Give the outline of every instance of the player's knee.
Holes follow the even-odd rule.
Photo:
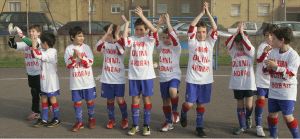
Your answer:
[[[264,107],[265,103],[265,99],[262,99],[260,98],[256,100],[256,106],[262,108]]]
[[[291,122],[295,120],[293,119],[295,119],[293,115],[285,115],[283,116],[285,121],[288,123],[290,123]]]

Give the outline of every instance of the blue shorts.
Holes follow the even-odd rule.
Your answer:
[[[54,92],[46,92],[48,93],[44,92],[41,92],[41,96],[44,96],[51,97],[60,95],[60,91],[58,90]]]
[[[94,86],[93,88],[78,90],[74,90],[70,91],[72,92],[72,100],[73,102],[77,102],[82,100],[85,99],[87,101],[92,100],[96,98],[96,89]]]
[[[101,97],[109,99],[114,99],[116,97],[124,97],[125,88],[125,84],[111,84],[101,83]]]
[[[273,113],[277,112],[282,111],[282,114],[285,115],[289,115],[293,114],[294,110],[295,101],[291,100],[281,100],[269,98],[268,101],[268,109],[269,113]]]
[[[154,87],[154,83],[153,79],[148,79],[150,80],[129,80],[129,95],[132,96],[138,96],[142,94],[142,96],[146,97],[147,96],[152,96],[154,91],[153,85]]]
[[[210,101],[212,88],[212,84],[195,84],[187,83],[186,86],[186,102],[193,103],[202,104],[209,103]]]
[[[261,88],[257,87],[257,96],[265,96],[263,97],[268,98],[269,88]]]
[[[163,99],[170,98],[170,94],[169,91],[170,88],[176,88],[178,90],[180,82],[180,80],[176,79],[172,79],[172,80],[165,82],[160,82],[160,88],[161,96]]]

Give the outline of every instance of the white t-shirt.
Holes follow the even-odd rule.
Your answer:
[[[93,54],[89,46],[85,44],[83,44],[80,46],[72,44],[71,44],[66,48],[64,57],[67,67],[70,71],[70,89],[73,90],[78,90],[87,89],[95,87],[95,85],[92,68],[93,61]],[[82,54],[83,58],[83,60],[78,59],[80,58],[74,59],[73,58],[74,49],[75,49],[76,49]]]
[[[263,70],[264,62],[267,58],[267,57],[270,52],[268,53],[264,53],[264,49],[269,45],[265,42],[264,42],[260,44],[257,51],[257,58],[256,62],[257,60],[256,71],[256,86],[260,88],[269,88],[270,84],[270,75],[268,73],[264,73]]]
[[[165,82],[169,81],[173,79],[177,79],[180,80],[181,78],[181,72],[179,64],[180,57],[181,51],[181,46],[179,42],[179,40],[175,32],[173,31],[168,34],[172,41],[172,44],[170,45],[166,45],[162,42],[161,41],[157,47],[157,50],[158,48],[160,54],[159,61],[159,66],[160,82]]]
[[[124,55],[119,52],[118,48],[121,45],[116,42],[117,43],[102,42],[104,41],[99,40],[96,45],[98,51],[102,52],[104,56],[103,63],[101,78],[101,80],[99,80],[103,83],[110,84],[125,84],[125,78],[124,59]]]
[[[132,36],[127,38],[124,38],[124,44],[126,47],[130,47],[130,54],[129,63],[128,78],[131,80],[143,80],[154,79],[156,76],[154,71],[153,62],[153,52],[155,45],[157,37],[157,33],[153,33],[153,35],[149,36],[147,35],[143,37]]]
[[[17,42],[17,48],[16,50],[20,51],[24,51],[25,63],[27,74],[30,75],[34,76],[36,75],[40,75],[41,71],[41,62],[40,60],[33,57],[32,51],[32,47],[30,47],[24,42]]]
[[[238,50],[236,47],[236,43],[234,43],[234,40],[235,36],[230,37],[226,42],[226,45],[228,49],[230,55],[232,59],[232,68],[231,77],[230,81],[229,88],[235,90],[256,90],[255,77],[253,68],[255,53],[255,49],[251,43],[246,36],[243,35],[243,37],[242,41],[244,50],[242,51]]]
[[[271,70],[269,71],[270,75],[270,83],[269,98],[277,99],[282,100],[292,100],[296,101],[297,95],[297,74],[300,62],[300,59],[298,54],[294,49],[290,47],[288,51],[280,54],[279,49],[273,49],[270,53],[268,57],[268,59],[273,60],[275,60],[278,66],[277,70],[275,71]]]
[[[59,90],[60,89],[59,84],[59,82],[57,72],[57,50],[53,48],[48,48],[50,49],[40,51],[38,50],[37,54],[40,55],[35,58],[42,60],[42,68],[40,77],[41,91],[45,93],[52,93]]]
[[[213,30],[209,31],[207,38],[205,41],[199,41],[196,39],[196,35],[197,27],[191,26],[189,27],[188,36],[188,42],[189,58],[187,71],[186,78],[186,82],[194,84],[209,84],[213,82],[213,50],[215,43],[217,39],[217,31],[213,31]]]

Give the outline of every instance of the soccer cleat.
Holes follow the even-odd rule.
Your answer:
[[[48,122],[47,124],[47,121],[40,119],[39,119],[35,122],[37,123],[34,123],[33,127],[39,128],[37,127],[47,126]]]
[[[164,123],[161,129],[162,132],[166,132],[170,130],[174,129],[174,127],[172,123]]]
[[[148,126],[144,126],[143,129],[143,134],[144,136],[148,136],[151,135],[150,127]]]
[[[182,127],[186,127],[187,125],[187,118],[183,116],[180,117],[180,122]]]
[[[111,129],[115,127],[116,123],[114,120],[109,120],[106,126],[108,128],[106,129]]]
[[[175,124],[179,122],[180,121],[179,118],[179,113],[177,112],[173,112],[172,117],[173,124],[174,122]]]
[[[20,38],[23,38],[24,36],[23,32],[22,31],[19,27],[15,26],[14,29],[17,33]]]
[[[205,133],[203,128],[201,127],[197,127],[196,130],[197,136],[203,138],[207,137],[206,133]]]
[[[71,131],[76,132],[80,131],[79,130],[84,128],[84,126],[82,122],[76,122],[74,126],[72,127]]]
[[[132,135],[135,135],[138,131],[139,133],[139,127],[138,126],[134,126],[128,131],[128,135],[134,136]]]
[[[30,121],[37,119],[41,118],[40,117],[40,114],[39,113],[31,112],[27,117],[26,119]]]
[[[128,119],[126,118],[124,119],[122,119],[121,124],[121,128],[123,129],[127,129],[128,127]]]
[[[238,128],[234,130],[233,134],[235,135],[239,135],[245,132],[245,129],[241,128]]]
[[[90,118],[88,121],[88,128],[93,129],[96,127],[96,119],[94,118]]]
[[[260,126],[256,126],[256,133],[258,137],[265,137],[265,134],[263,128]]]
[[[11,36],[15,36],[17,33],[15,29],[14,28],[13,23],[10,23],[8,26],[8,31]]]
[[[246,123],[247,129],[253,128],[252,127],[252,118],[250,117],[246,119]]]
[[[46,127],[52,128],[50,127],[56,127],[60,125],[61,121],[55,118],[53,118],[53,120],[49,123],[48,123]]]

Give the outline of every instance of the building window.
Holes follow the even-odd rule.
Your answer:
[[[270,8],[270,4],[262,3],[263,4],[258,4],[258,16],[268,16],[269,14]]]
[[[240,4],[232,4],[231,7],[231,16],[240,16]]]
[[[190,13],[190,4],[189,3],[185,3],[181,5],[181,13]]]
[[[121,5],[119,4],[112,4],[111,7],[111,13],[120,13],[121,11]]]
[[[157,7],[157,13],[161,13],[159,14],[163,13],[167,13],[168,9],[167,4],[158,4]]]
[[[16,12],[21,11],[21,2],[9,2],[9,7],[11,12]]]

